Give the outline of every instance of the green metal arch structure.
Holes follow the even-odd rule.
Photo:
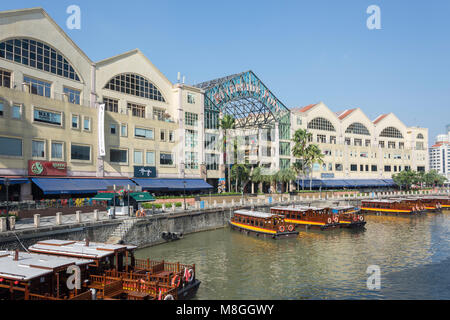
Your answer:
[[[236,128],[265,128],[272,127],[277,122],[282,126],[286,126],[290,127],[290,111],[264,84],[252,71],[248,71],[205,82],[196,85],[194,86],[205,90],[205,103],[204,101],[205,114],[217,114],[221,112],[232,116],[235,120]]]

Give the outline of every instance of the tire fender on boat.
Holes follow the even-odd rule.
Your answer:
[[[289,225],[288,228],[288,229],[291,233],[294,229],[294,226],[293,225]]]
[[[185,281],[189,283],[193,281],[194,279],[194,271],[193,269],[189,269],[189,271],[186,267],[185,270],[185,274],[184,272]]]
[[[361,221],[361,223],[364,219],[364,218],[361,214],[359,217],[359,221]]]
[[[165,296],[164,300],[174,300],[174,297],[170,294],[169,294]]]
[[[328,218],[328,224],[331,224],[332,223],[332,219],[330,218]]]
[[[179,275],[175,275],[172,279],[172,283],[171,281],[172,286],[174,286],[178,288],[179,287],[181,283],[181,279]]]
[[[280,226],[279,229],[280,232],[284,232],[285,231],[285,227],[284,226]]]

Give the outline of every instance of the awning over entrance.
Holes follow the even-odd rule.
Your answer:
[[[5,180],[8,179],[10,185],[21,184],[26,184],[30,182],[29,179],[25,178],[0,178],[0,185],[4,185],[5,184]]]
[[[108,187],[115,185],[118,187],[135,186],[136,184],[132,181],[128,179],[91,179],[69,178],[30,178],[45,194],[79,194],[96,193],[99,191],[106,191]]]
[[[134,200],[138,202],[142,202],[155,201],[155,199],[152,195],[147,192],[140,192],[136,193],[130,193],[130,195]]]
[[[134,181],[145,190],[154,191],[183,191],[184,189],[187,191],[196,191],[212,189],[213,187],[201,179],[155,179],[135,178]]]
[[[302,180],[298,180],[298,183],[308,189],[311,183],[312,188],[345,188],[368,187],[391,187],[396,185],[392,179],[341,179],[343,180],[335,179],[313,179],[311,182],[309,179]]]
[[[109,201],[114,199],[114,193],[100,193],[93,197],[92,200],[99,201]],[[120,195],[116,194],[116,198],[117,197]]]

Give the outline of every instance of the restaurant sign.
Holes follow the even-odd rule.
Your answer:
[[[152,166],[134,166],[134,177],[139,178],[154,178],[157,176],[156,173],[156,167]]]
[[[67,176],[67,163],[65,162],[38,161],[30,160],[28,162],[28,175],[33,176]]]

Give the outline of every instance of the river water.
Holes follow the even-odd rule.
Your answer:
[[[197,278],[202,281],[195,299],[203,300],[252,299],[396,299],[450,299],[450,213],[444,213],[413,217],[391,217],[370,215],[366,216],[367,224],[365,230],[356,231],[345,229],[327,231],[301,230],[297,238],[276,240],[251,237],[227,228],[187,235],[181,240],[139,250],[137,256],[153,259],[196,264]],[[372,290],[367,289],[367,268],[372,265],[379,266],[381,276],[380,280],[381,288]]]

